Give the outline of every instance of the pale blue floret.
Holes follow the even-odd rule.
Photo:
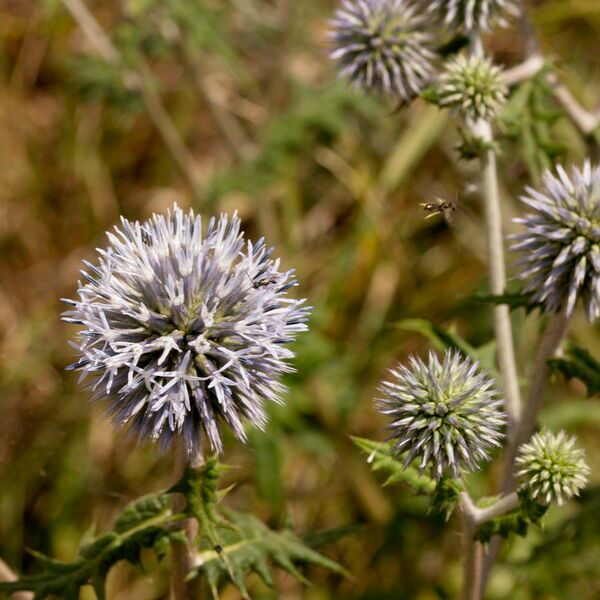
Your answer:
[[[510,237],[515,241],[510,248],[523,254],[516,264],[518,278],[526,282],[524,291],[532,294],[533,300],[543,305],[546,311],[555,313],[562,311],[568,316],[572,313],[578,299],[582,298],[588,320],[593,324],[600,316],[600,166],[593,167],[587,160],[582,169],[572,168],[570,177],[562,166],[556,167],[556,175],[547,170],[543,175],[541,191],[528,187],[521,199],[533,212],[514,221],[524,226],[526,232]]]
[[[403,102],[408,102],[421,92],[431,79],[434,73],[433,63],[436,57],[432,47],[432,36],[427,30],[427,19],[405,0],[343,0],[330,23],[331,29],[330,37],[333,45],[331,56],[337,63],[341,75],[348,78],[355,86],[364,90],[384,93]]]
[[[223,450],[218,422],[225,422],[239,439],[245,440],[244,419],[262,429],[266,424],[265,401],[279,402],[285,388],[280,381],[281,374],[294,370],[286,362],[295,355],[285,345],[306,329],[309,309],[303,306],[304,301],[285,297],[288,289],[297,284],[291,271],[279,272],[279,260],[270,259],[272,251],[262,238],[257,242],[245,241],[238,216],[211,218],[204,232],[201,218],[176,206],[165,215],[156,215],[142,224],[121,218],[121,227],[108,234],[109,247],[98,250],[98,264],[85,263],[84,283],[79,282],[79,300],[65,300],[74,308],[63,315],[64,320],[84,326],[75,345],[81,356],[69,369],[82,371],[82,376],[93,374],[94,399],[103,401],[108,412],[118,424],[127,426],[140,441],[153,440],[164,452],[180,438],[190,458],[200,451],[203,431],[215,451]]]
[[[454,30],[461,30],[467,33],[475,31],[488,31],[495,25],[506,26],[510,17],[518,14],[518,3],[514,0],[420,0],[425,10],[436,15],[438,19],[448,27]]]

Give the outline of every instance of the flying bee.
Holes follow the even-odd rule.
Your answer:
[[[258,289],[265,286],[272,284],[276,284],[278,280],[274,277],[267,277],[257,281],[252,279],[248,273],[246,273],[254,289]]]
[[[456,217],[456,212],[459,207],[456,202],[443,200],[440,198],[436,198],[435,202],[423,203],[419,204],[427,214],[424,219],[428,219],[436,215],[442,215],[446,222],[450,225],[455,225]]]
[[[151,246],[153,242],[152,238],[150,234],[144,230],[142,230],[141,233],[141,237],[142,243],[143,243],[148,246]]]

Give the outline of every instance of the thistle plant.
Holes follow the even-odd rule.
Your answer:
[[[569,436],[562,430],[555,434],[549,431],[545,430],[533,435],[530,441],[519,448],[516,463],[519,469],[517,473],[520,483],[520,488],[533,500],[545,505],[555,502],[561,505],[567,500],[578,495],[581,489],[585,487],[590,470],[585,461],[583,451],[574,447],[576,442],[575,437]]]
[[[237,215],[210,219],[204,232],[201,217],[175,206],[166,216],[157,214],[142,224],[122,218],[121,227],[108,234],[109,246],[99,251],[98,265],[86,262],[85,282],[78,287],[79,300],[66,300],[74,307],[63,316],[65,320],[83,326],[75,345],[81,358],[69,368],[91,377],[94,399],[103,403],[116,424],[128,426],[138,441],[155,441],[163,452],[172,447],[176,440],[182,440],[188,459],[200,453],[204,434],[214,451],[222,452],[223,445],[217,424],[225,422],[239,440],[245,441],[244,420],[263,430],[267,422],[265,402],[279,402],[284,388],[279,377],[292,369],[287,361],[294,355],[285,345],[299,332],[305,331],[308,309],[302,306],[305,301],[288,298],[285,293],[296,284],[292,271],[279,272],[279,260],[270,259],[272,251],[262,238],[257,242],[245,241]]]
[[[481,462],[489,460],[491,448],[501,446],[502,428],[505,423],[505,416],[494,380],[474,361],[456,351],[446,351],[441,361],[435,354],[430,353],[427,364],[417,357],[410,358],[409,367],[401,365],[390,371],[394,379],[382,383],[380,390],[384,396],[379,402],[379,410],[393,421],[388,427],[394,455],[398,456],[406,467],[418,458],[420,473],[428,469],[434,479],[439,481],[445,474],[458,479],[461,470],[475,471]]]
[[[441,48],[450,35],[468,34],[468,48],[457,55],[448,54],[422,97],[457,116],[462,142],[458,148],[461,158],[478,160],[487,249],[488,275],[497,370],[481,368],[478,360],[483,352],[435,325],[422,329],[437,345],[444,344],[450,348],[441,358],[431,352],[427,361],[414,357],[392,369],[391,376],[380,384],[376,408],[389,419],[387,444],[357,438],[358,447],[368,452],[373,468],[388,471],[388,483],[404,482],[431,496],[432,506],[448,515],[458,505],[463,516],[463,599],[481,600],[501,539],[511,533],[526,534],[528,526],[539,522],[551,501],[561,504],[576,495],[585,485],[589,471],[571,436],[546,432],[534,434],[553,362],[549,362],[567,334],[569,320],[580,297],[590,323],[598,321],[600,306],[600,168],[586,161],[582,170],[573,168],[569,176],[562,166],[544,173],[540,190],[528,186],[522,199],[531,212],[515,222],[525,230],[511,237],[513,250],[522,254],[515,267],[517,279],[525,283],[516,295],[518,306],[540,307],[547,324],[530,368],[519,374],[508,302],[516,303],[508,294],[502,214],[495,128],[510,97],[509,87],[537,75],[544,63],[537,54],[508,72],[495,65],[484,49],[482,33],[507,23],[517,12],[517,3],[510,0],[437,0],[419,5],[422,12],[436,17],[438,27],[427,32]],[[352,4],[344,2],[334,23],[333,39],[339,42],[334,55],[341,73],[369,88],[374,87],[374,73],[384,72],[368,43],[350,35],[340,36],[341,24],[368,32],[369,17],[389,11],[390,2],[365,1]],[[499,498],[481,508],[469,494],[467,472],[482,471],[494,448],[501,447],[507,430],[503,480],[499,484]],[[600,365],[582,349],[578,354],[587,367],[580,367],[568,358],[560,358],[560,371],[590,382],[600,371]],[[565,101],[563,105],[576,124],[581,123],[579,112]],[[529,379],[522,401],[520,380],[527,371]],[[443,203],[422,203],[424,207],[442,212]],[[531,31],[524,14],[520,15],[522,31]],[[561,89],[555,95],[561,103],[569,94]],[[480,542],[490,542],[487,551]],[[390,85],[377,85],[386,91]]]
[[[507,88],[503,81],[500,68],[492,64],[490,59],[460,55],[454,59],[449,61],[439,79],[437,90],[440,106],[457,109],[463,117],[472,121],[482,120],[492,120],[497,116],[506,100]]]
[[[448,27],[454,30],[461,30],[467,33],[475,31],[486,31],[497,25],[507,25],[509,19],[517,13],[517,0],[431,0],[433,1],[424,3],[424,7]]]
[[[297,284],[292,270],[283,271],[263,238],[254,243],[246,240],[237,215],[209,219],[204,228],[202,218],[175,205],[166,215],[156,214],[142,223],[121,218],[121,226],[108,233],[108,247],[98,250],[97,264],[86,261],[76,300],[65,300],[73,307],[62,316],[64,320],[81,326],[75,347],[80,358],[70,368],[89,378],[93,401],[101,402],[117,424],[127,426],[139,442],[154,441],[160,452],[183,448],[186,466],[182,469],[177,455],[174,469],[180,479],[169,489],[132,502],[117,519],[112,530],[82,545],[74,562],[61,562],[36,553],[45,573],[0,583],[0,593],[30,590],[41,600],[51,597],[78,598],[81,586],[92,585],[98,598],[105,598],[105,581],[111,566],[124,559],[138,565],[141,550],[152,549],[160,560],[171,546],[171,588],[173,600],[191,600],[198,597],[197,578],[205,578],[215,599],[222,584],[231,581],[247,599],[246,575],[255,571],[267,585],[273,585],[269,562],[297,576],[296,562],[313,563],[344,574],[343,569],[307,546],[289,530],[273,531],[255,517],[220,507],[219,477],[223,469],[215,456],[201,458],[204,436],[217,454],[224,448],[218,425],[223,421],[241,441],[246,441],[245,420],[262,430],[267,423],[266,402],[279,402],[285,389],[280,376],[292,369],[288,361],[295,355],[286,345],[305,329],[309,310],[302,301],[287,297],[288,290]]]
[[[355,86],[369,92],[383,93],[403,103],[411,100],[422,91],[434,73],[435,54],[432,48],[432,36],[427,29],[427,20],[406,0],[344,0],[330,24],[332,47],[331,56],[336,62],[341,75],[348,78]]]
[[[586,161],[581,170],[573,166],[570,176],[560,164],[556,168],[556,174],[549,169],[543,174],[541,190],[529,186],[521,199],[532,212],[514,221],[523,226],[526,231],[513,236],[512,250],[521,253],[522,257],[515,265],[519,279],[525,281],[524,291],[532,294],[533,300],[543,304],[545,310],[552,313],[564,311],[568,318],[573,312],[577,301],[581,297],[589,323],[595,323],[600,316],[600,167]]]

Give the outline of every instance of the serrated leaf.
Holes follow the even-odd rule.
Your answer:
[[[58,561],[37,552],[31,552],[45,571],[40,574],[24,577],[14,582],[0,582],[0,592],[32,591],[36,599],[43,600],[51,596],[68,600],[79,598],[79,591],[82,586],[92,585],[99,599],[103,599],[105,578],[112,566],[123,559],[135,565],[139,562],[139,555],[142,548],[150,548],[160,545],[160,539],[170,539],[172,532],[170,526],[180,519],[180,515],[173,515],[169,507],[167,494],[159,494],[141,498],[126,507],[115,523],[115,529],[91,539],[81,547],[76,558],[71,562]]]
[[[383,486],[385,486],[397,483],[406,483],[411,486],[416,493],[430,495],[434,493],[436,485],[432,479],[424,475],[419,475],[418,471],[410,466],[405,468],[394,454],[390,443],[384,442],[378,442],[358,437],[352,437],[353,442],[368,455],[368,461],[374,471],[380,470],[386,473],[388,476]]]
[[[225,581],[232,581],[246,597],[248,592],[244,582],[249,573],[256,573],[266,585],[273,586],[273,581],[269,565],[272,564],[288,572],[303,582],[307,582],[298,569],[297,564],[311,564],[325,568],[337,573],[347,575],[346,571],[338,564],[315,551],[290,530],[275,531],[251,514],[238,513],[229,509],[222,508],[222,514],[231,527],[216,526],[217,534],[221,541],[218,548],[212,546],[211,541],[205,538],[200,540],[198,552],[195,557],[195,566],[191,577],[204,576],[212,590],[216,589]]]
[[[342,567],[312,549],[288,528],[280,532],[274,531],[254,516],[235,512],[219,505],[218,479],[223,470],[216,457],[210,457],[200,471],[187,469],[181,480],[170,490],[183,493],[187,501],[187,514],[198,520],[200,533],[195,543],[197,550],[194,568],[188,578],[204,576],[214,597],[218,599],[218,588],[225,581],[231,581],[240,591],[245,598],[249,598],[245,580],[250,573],[256,573],[269,586],[274,585],[270,570],[271,564],[285,570],[301,580],[306,581],[296,567],[296,563],[309,563],[324,567],[339,573],[345,573]]]
[[[588,397],[594,395],[600,391],[600,363],[585,349],[569,341],[565,346],[565,355],[560,358],[550,359],[548,363],[552,371],[561,373],[568,381],[576,377],[586,385]]]

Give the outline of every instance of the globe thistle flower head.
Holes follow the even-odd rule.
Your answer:
[[[406,0],[344,0],[330,23],[332,29],[330,36],[333,46],[331,56],[337,63],[341,75],[347,77],[356,86],[366,91],[384,93],[404,103],[411,100],[422,91],[434,73],[433,62],[436,56],[431,48],[432,36],[427,32],[426,21]]]
[[[205,434],[214,450],[223,450],[218,424],[224,421],[239,439],[245,441],[244,420],[262,429],[266,423],[265,402],[278,401],[285,388],[280,381],[281,374],[292,370],[287,361],[294,355],[286,346],[298,332],[305,331],[308,312],[302,301],[286,297],[286,291],[296,284],[292,271],[281,272],[264,240],[245,241],[238,216],[211,218],[204,232],[201,218],[176,206],[164,216],[155,214],[142,224],[121,218],[121,227],[108,234],[108,248],[98,250],[98,264],[85,263],[84,283],[79,283],[78,300],[64,300],[73,307],[63,315],[64,320],[84,326],[75,345],[80,359],[69,368],[93,376],[94,399],[102,402],[115,422],[128,427],[139,441],[152,440],[164,451],[181,439],[190,459],[201,450],[201,437]]]
[[[590,470],[584,459],[583,450],[574,448],[576,441],[574,436],[570,437],[562,430],[556,434],[546,430],[533,434],[531,441],[520,446],[516,462],[519,469],[517,476],[520,482],[520,489],[526,491],[528,496],[533,500],[543,505],[548,505],[555,502],[561,505],[567,500],[578,495],[580,490],[586,485]]]
[[[501,69],[495,65],[488,59],[471,56],[467,57],[460,55],[448,63],[440,78],[438,85],[439,104],[446,107],[455,108],[466,118],[474,121],[479,119],[492,120],[499,112],[506,100],[508,90],[501,77]]]
[[[458,478],[461,470],[474,471],[482,460],[489,460],[490,448],[501,446],[502,428],[506,420],[502,401],[498,396],[494,381],[475,361],[462,355],[457,351],[446,351],[441,361],[434,353],[430,353],[427,364],[417,357],[410,357],[409,366],[400,365],[391,371],[393,378],[379,386],[384,397],[378,401],[378,410],[392,419],[388,429],[391,433],[390,438],[394,443],[393,450],[399,457],[405,453],[403,461],[405,467],[418,458],[421,473],[428,468],[436,481],[446,475]]]
[[[526,282],[524,291],[533,294],[533,300],[542,304],[546,311],[555,313],[564,310],[567,317],[572,313],[578,298],[582,298],[588,320],[593,324],[600,316],[600,166],[593,166],[586,160],[582,170],[573,167],[569,176],[562,166],[558,166],[555,174],[550,171],[544,172],[540,191],[529,186],[521,199],[532,211],[524,217],[513,220],[524,226],[526,232],[511,236],[514,242],[510,248],[523,254],[515,264],[518,278]]]
[[[449,28],[453,30],[459,30],[468,33],[475,31],[488,31],[495,25],[507,26],[509,17],[514,16],[518,13],[518,6],[516,0],[432,0],[427,2],[428,10]]]

